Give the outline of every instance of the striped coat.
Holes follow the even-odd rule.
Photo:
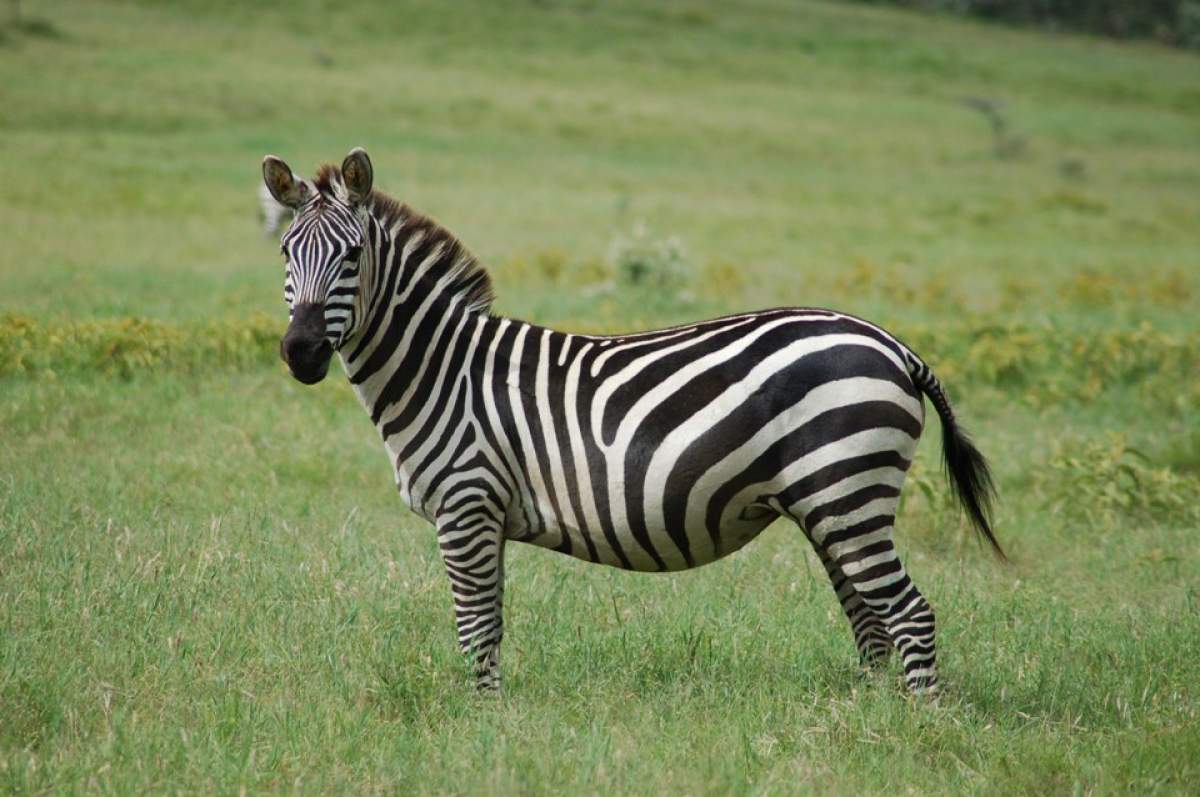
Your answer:
[[[795,521],[820,556],[851,625],[863,664],[874,666],[899,649],[910,689],[929,692],[937,687],[932,609],[906,574],[893,546],[892,529],[900,491],[924,424],[924,395],[941,417],[950,481],[980,531],[997,548],[986,514],[990,485],[986,465],[959,427],[941,385],[923,361],[897,339],[866,321],[827,310],[791,308],[750,313],[645,333],[614,336],[578,336],[491,314],[491,281],[472,255],[437,223],[372,189],[373,169],[365,153],[356,149],[339,168],[324,167],[313,181],[300,180],[277,158],[264,161],[265,186],[297,215],[281,242],[288,265],[284,291],[292,317],[280,351],[295,377],[307,383],[322,379],[335,352],[383,440],[402,496],[415,511],[435,525],[454,596],[460,643],[472,657],[481,687],[496,687],[502,623],[503,547],[509,541],[526,542],[594,562],[640,571],[674,571],[706,564],[739,549],[779,517]]]

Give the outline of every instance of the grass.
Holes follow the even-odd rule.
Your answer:
[[[435,793],[1188,792],[1200,774],[1200,435],[1199,335],[1200,243],[1200,59],[1153,46],[1037,34],[857,5],[756,2],[719,10],[697,3],[414,4],[383,13],[383,5],[26,1],[21,25],[0,37],[0,484],[0,789],[7,791],[386,791]],[[936,706],[904,697],[898,671],[862,678],[837,604],[805,543],[781,524],[736,556],[691,573],[652,577],[598,568],[517,545],[510,552],[504,695],[474,695],[454,644],[449,595],[430,529],[401,506],[374,434],[341,379],[303,389],[275,361],[273,337],[284,327],[279,258],[255,223],[255,189],[261,155],[274,151],[305,172],[357,144],[370,149],[380,183],[443,220],[494,268],[501,312],[582,330],[619,330],[774,304],[830,305],[883,322],[933,362],[1000,479],[999,533],[1015,564],[998,566],[972,541],[938,470],[935,429],[921,449],[900,516],[899,544],[912,573],[938,611],[945,695]],[[644,226],[649,242],[677,238],[683,251],[665,291],[623,278],[618,247]],[[964,96],[996,97],[1027,146],[1019,158],[995,159],[985,121],[960,103]]]

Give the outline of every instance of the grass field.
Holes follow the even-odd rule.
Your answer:
[[[0,791],[534,793],[1187,793],[1200,776],[1200,57],[1153,46],[1038,34],[865,6],[757,0],[728,8],[696,3],[384,3],[29,0],[0,32]],[[671,577],[622,573],[515,546],[509,550],[504,695],[477,697],[455,648],[449,593],[431,529],[402,506],[374,432],[339,374],[312,389],[293,382],[273,352],[286,321],[279,256],[255,220],[260,157],[274,151],[305,172],[358,144],[372,152],[378,184],[438,217],[493,268],[500,312],[577,330],[616,331],[783,303],[832,306],[885,324],[933,363],[999,477],[998,532],[1014,563],[999,565],[972,538],[938,472],[936,429],[928,430],[897,525],[907,567],[938,611],[944,697],[935,705],[905,697],[898,672],[861,677],[837,603],[806,543],[782,523],[733,558]],[[664,290],[629,282],[617,266],[624,240],[681,242],[680,266]],[[998,158],[987,123],[963,98],[999,99],[1021,151]]]

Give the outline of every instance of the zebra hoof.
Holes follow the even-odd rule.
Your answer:
[[[936,702],[941,693],[940,684],[934,679],[919,678],[912,681],[906,681],[907,692],[915,698],[919,698],[931,702]]]
[[[497,676],[480,676],[476,682],[476,691],[480,694],[498,694],[501,690],[501,679]]]

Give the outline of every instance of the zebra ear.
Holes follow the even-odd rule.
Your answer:
[[[371,192],[373,181],[373,168],[370,160],[365,150],[360,147],[352,150],[343,161],[341,169],[343,180],[352,201],[356,203],[363,201]]]
[[[302,203],[308,187],[302,181],[298,181],[285,162],[275,156],[269,155],[264,158],[262,167],[264,183],[276,201],[289,208],[297,209]]]

